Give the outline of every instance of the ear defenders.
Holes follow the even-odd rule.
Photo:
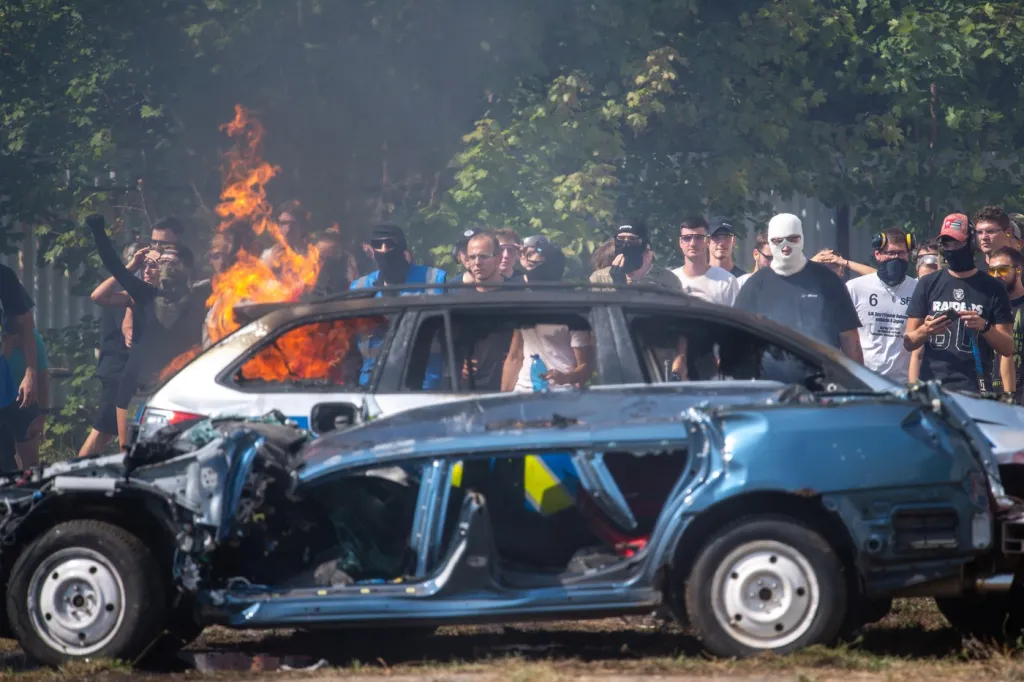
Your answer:
[[[885,232],[880,232],[872,235],[871,245],[875,251],[884,250],[889,243]],[[913,252],[917,245],[917,243],[913,233],[906,233],[906,246],[909,252]]]

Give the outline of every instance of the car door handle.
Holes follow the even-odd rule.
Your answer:
[[[310,428],[312,432],[318,435],[332,431],[348,429],[359,422],[360,406],[354,403],[317,403],[311,410]]]

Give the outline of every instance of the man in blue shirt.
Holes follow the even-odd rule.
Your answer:
[[[370,242],[378,269],[352,282],[350,290],[368,289],[407,284],[443,284],[448,274],[442,269],[409,263],[405,255],[407,244],[403,229],[395,224],[378,224],[373,229]],[[368,386],[386,330],[360,338],[359,346],[363,361],[359,382],[360,386]],[[441,354],[432,352],[424,380],[423,390],[435,390],[439,388],[441,377]],[[400,291],[378,292],[376,296],[391,295],[442,294],[443,288],[410,288]]]
[[[23,332],[22,350],[26,364],[26,372],[20,383],[16,384],[6,358],[0,352],[0,469],[11,470],[15,463],[15,428],[12,415],[20,408],[31,406],[36,402],[37,368],[37,357],[32,309],[34,304],[13,270],[7,266],[0,263],[0,349],[2,345],[4,330],[16,324]]]

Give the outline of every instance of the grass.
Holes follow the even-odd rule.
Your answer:
[[[885,620],[867,628],[857,640],[832,647],[816,646],[786,657],[767,655],[742,661],[713,659],[702,652],[698,642],[672,625],[664,625],[652,618],[618,618],[593,621],[443,628],[432,636],[389,635],[387,629],[311,636],[289,631],[238,632],[212,627],[192,650],[230,659],[232,669],[203,675],[203,679],[226,680],[251,679],[264,669],[273,678],[319,680],[345,678],[449,679],[483,679],[513,682],[554,682],[591,677],[611,680],[655,676],[682,676],[737,679],[759,677],[817,682],[832,680],[900,680],[928,682],[987,678],[1024,681],[1024,642],[1014,647],[964,640],[949,627],[930,600],[899,600]],[[74,664],[59,671],[41,670],[0,673],[0,680],[31,682],[86,680],[97,682],[124,682],[128,680],[195,680],[195,672],[155,672],[101,662]],[[281,662],[297,667],[311,664],[323,657],[333,666],[316,672],[280,672]]]

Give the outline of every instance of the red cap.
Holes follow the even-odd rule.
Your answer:
[[[946,216],[943,222],[939,235],[941,237],[948,237],[961,242],[968,240],[968,227],[969,221],[967,215],[960,213],[955,213]]]

